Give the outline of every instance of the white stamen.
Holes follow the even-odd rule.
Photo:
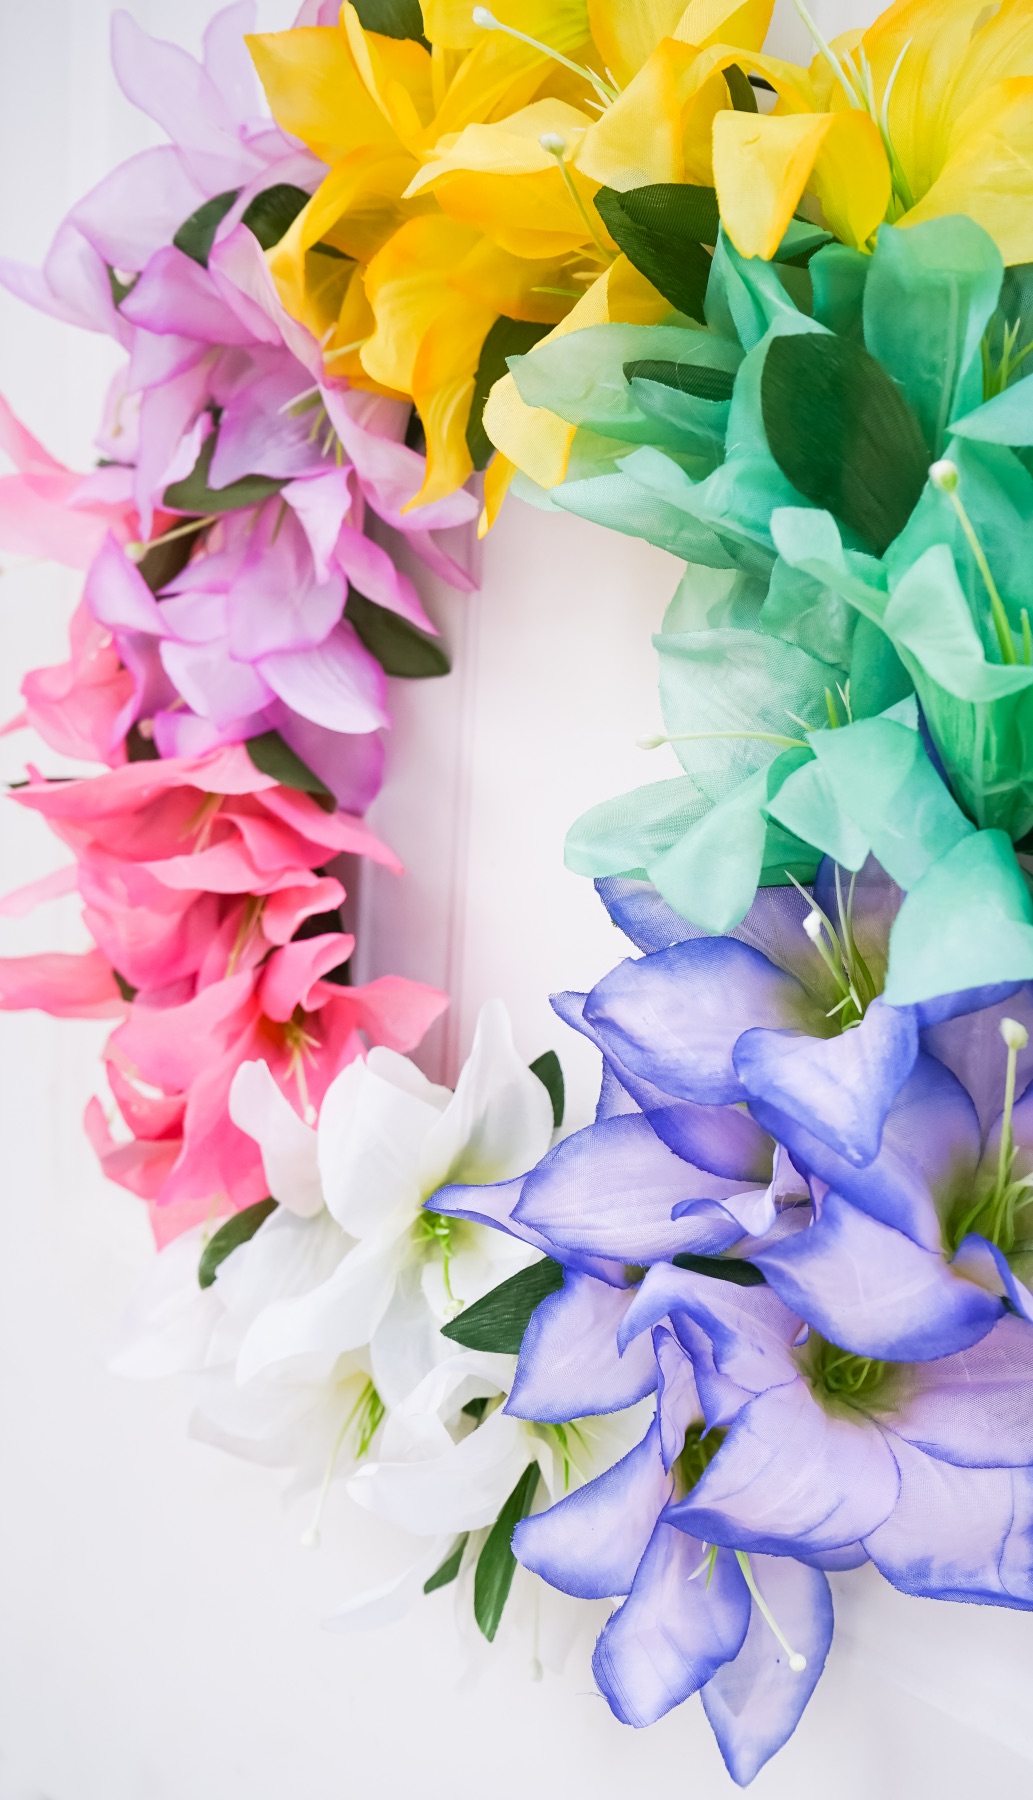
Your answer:
[[[316,1124],[318,1116],[317,1110],[314,1104],[310,1102],[306,1106],[304,1112],[304,1120],[307,1125],[312,1126]]]
[[[812,909],[803,920],[803,930],[812,943],[816,944],[820,942],[822,934],[822,921],[818,912]]]
[[[559,158],[565,157],[567,150],[567,144],[562,135],[554,132],[545,132],[540,135],[538,140],[541,148],[548,153]]]
[[[1009,1051],[1017,1052],[1025,1049],[1029,1042],[1029,1033],[1018,1021],[1005,1017],[1000,1023],[1000,1034]]]
[[[787,1655],[789,1669],[795,1674],[803,1673],[807,1666],[807,1659],[805,1655],[794,1650],[781,1630],[757,1586],[747,1554],[739,1550],[734,1551],[736,1557],[751,1595],[765,1621]]]
[[[493,13],[488,9],[482,6],[475,6],[472,13],[472,21],[479,29],[490,30],[496,30],[500,28],[499,22]]]

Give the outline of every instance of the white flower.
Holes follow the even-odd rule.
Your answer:
[[[219,1265],[213,1285],[202,1291],[197,1270],[206,1240],[200,1230],[183,1235],[157,1257],[122,1326],[111,1360],[114,1370],[132,1376],[188,1375],[196,1405],[192,1433],[244,1457],[293,1469],[296,1487],[327,1486],[367,1454],[387,1408],[400,1403],[454,1349],[439,1326],[532,1259],[535,1253],[498,1232],[424,1213],[423,1201],[448,1180],[491,1181],[523,1173],[541,1158],[553,1134],[551,1103],[543,1085],[517,1056],[504,1006],[493,1001],[482,1009],[472,1050],[453,1093],[431,1083],[405,1058],[381,1048],[341,1072],[326,1094],[316,1130],[301,1120],[260,1061],[239,1069],[230,1098],[234,1121],[258,1140],[275,1211]]]
[[[240,1347],[236,1371],[243,1382],[297,1358],[329,1358],[367,1346],[373,1379],[384,1404],[395,1408],[452,1348],[439,1334],[442,1324],[534,1258],[533,1251],[502,1234],[424,1211],[424,1202],[448,1182],[498,1182],[524,1173],[539,1161],[552,1139],[552,1105],[545,1088],[516,1053],[506,1009],[495,1000],[481,1010],[472,1050],[453,1093],[428,1081],[410,1060],[382,1047],[345,1069],[327,1091],[315,1133],[302,1125],[261,1065],[245,1065],[236,1077],[231,1097],[232,1116],[259,1141],[271,1193],[283,1204],[312,1210],[319,1181],[325,1206],[341,1232],[342,1256],[327,1280],[303,1294],[276,1300],[259,1313]]]

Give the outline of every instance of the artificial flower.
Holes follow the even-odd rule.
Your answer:
[[[241,1348],[240,1369],[243,1379],[289,1357],[350,1350],[368,1342],[373,1380],[386,1403],[393,1406],[406,1396],[449,1349],[439,1326],[529,1260],[526,1251],[483,1232],[469,1232],[422,1210],[427,1197],[450,1180],[505,1181],[531,1167],[546,1150],[552,1131],[552,1106],[544,1086],[516,1054],[507,1014],[499,1001],[483,1007],[469,1058],[452,1095],[390,1049],[376,1049],[337,1078],[329,1089],[307,1154],[318,1163],[325,1203],[353,1245],[330,1278],[303,1299],[270,1307]],[[252,1101],[248,1123],[262,1146],[271,1182],[278,1113],[261,1118],[262,1107]]]
[[[276,118],[330,165],[330,173],[270,259],[284,303],[323,341],[328,367],[413,398],[428,436],[428,475],[417,506],[453,491],[472,470],[468,426],[482,355],[496,321],[538,324],[544,332],[575,308],[583,323],[609,317],[660,318],[671,308],[621,258],[592,202],[602,182],[623,188],[643,181],[709,178],[709,127],[715,110],[731,103],[723,66],[761,43],[771,12],[766,0],[713,6],[569,5],[558,12],[533,0],[507,0],[497,15],[485,9],[427,4],[424,41],[365,30],[355,7],[346,4],[336,25],[255,37],[251,47]],[[696,83],[687,76],[699,49],[729,33],[737,44]],[[504,371],[500,347],[491,375]]]
[[[1006,0],[991,11],[972,0],[952,7],[948,18],[936,0],[898,0],[863,32],[851,31],[827,45],[797,0],[819,49],[808,72],[770,57],[748,62],[777,90],[776,108],[769,115],[724,113],[714,123],[714,177],[726,231],[744,256],[771,257],[806,191],[815,197],[843,240],[862,250],[883,220],[910,226],[959,213],[974,219],[992,236],[1007,263],[1026,263],[1033,257],[1029,156],[1033,141],[1033,37],[1023,0]]]

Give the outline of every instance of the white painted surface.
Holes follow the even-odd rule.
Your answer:
[[[680,1793],[717,1800],[734,1792],[694,1702],[644,1735],[619,1728],[596,1697],[583,1663],[535,1687],[522,1653],[497,1645],[463,1689],[446,1594],[386,1633],[352,1640],[321,1633],[319,1618],[374,1573],[381,1550],[375,1522],[340,1505],[318,1556],[305,1556],[272,1476],[188,1440],[185,1401],[175,1389],[119,1383],[104,1372],[104,1338],[151,1250],[133,1199],[102,1182],[78,1130],[104,1028],[0,1015],[0,1800],[402,1800],[524,1800]],[[586,984],[611,964],[618,944],[587,886],[561,870],[564,826],[588,803],[660,772],[632,743],[656,718],[649,642],[676,573],[663,556],[576,522],[542,518],[513,504],[487,547],[481,597],[434,597],[458,660],[449,682],[407,689],[398,702],[397,767],[377,813],[411,867],[405,880],[366,898],[371,959],[450,986],[458,999],[440,1058],[466,1048],[478,1001],[501,992],[529,1057],[551,1040],[563,1049],[583,1116],[592,1073],[552,1020],[545,1001],[550,986]],[[796,1738],[754,1785],[762,1800],[901,1800],[1027,1790],[1033,1758],[1033,1624],[1022,1615],[903,1601],[869,1572],[837,1583],[839,1629],[829,1668]],[[0,0],[0,242],[7,253],[38,260],[62,211],[110,166],[152,137],[116,92],[107,70],[106,6],[95,0]],[[0,387],[53,450],[84,467],[112,355],[109,346],[30,315],[0,294]],[[0,718],[12,714],[22,670],[59,657],[76,578],[41,568],[6,573],[0,583]],[[41,823],[0,808],[0,881],[5,890],[64,860]],[[2,952],[81,945],[74,906],[0,928]],[[209,9],[203,0],[138,0],[131,9],[149,28],[194,41]],[[3,773],[17,772],[27,740],[0,739]],[[284,23],[285,8],[262,0],[262,24]],[[828,30],[847,19],[815,7]]]

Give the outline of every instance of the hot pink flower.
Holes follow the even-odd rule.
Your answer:
[[[267,1189],[257,1143],[232,1124],[227,1105],[235,1070],[245,1061],[263,1059],[299,1114],[311,1120],[332,1078],[373,1043],[405,1052],[413,1048],[447,1004],[446,996],[424,985],[389,976],[354,989],[326,978],[351,956],[354,940],[345,934],[328,933],[278,948],[263,964],[212,985],[181,1006],[156,1008],[134,1003],[125,1023],[114,1032],[108,1047],[108,1075],[119,1111],[131,1135],[128,1142],[115,1141],[95,1101],[87,1114],[87,1128],[108,1176],[150,1202],[152,1223],[159,1246],[204,1219],[240,1209],[266,1196]]]
[[[76,856],[76,884],[83,899],[85,923],[114,970],[152,1005],[185,1000],[195,991],[257,964],[274,947],[287,943],[306,918],[338,908],[346,890],[324,867],[341,854],[366,855],[397,871],[398,860],[357,817],[328,812],[309,795],[282,787],[257,769],[244,749],[236,745],[201,758],[129,763],[100,776],[61,782],[34,781],[11,797],[43,816]],[[0,984],[0,1005],[41,1003],[7,999],[10,988]]]

